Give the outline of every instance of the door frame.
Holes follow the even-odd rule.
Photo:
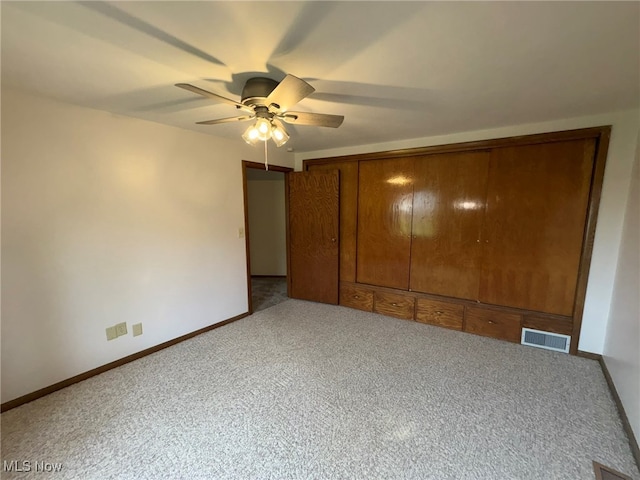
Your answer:
[[[289,295],[290,287],[290,273],[289,244],[289,206],[288,183],[288,174],[294,171],[293,168],[274,165],[269,165],[268,170],[265,164],[261,163],[243,160],[242,165],[243,200],[244,204],[244,225],[245,239],[246,261],[247,289],[248,295],[248,315],[253,314],[251,278],[250,247],[249,230],[248,205],[247,169],[252,169],[265,170],[284,173],[285,191],[286,242],[287,280],[287,295]]]

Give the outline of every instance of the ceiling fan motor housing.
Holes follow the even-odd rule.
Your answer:
[[[266,105],[266,100],[268,96],[275,88],[278,84],[278,82],[269,78],[263,77],[254,77],[247,80],[242,92],[241,103],[245,105]]]

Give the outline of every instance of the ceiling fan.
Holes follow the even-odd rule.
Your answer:
[[[242,136],[247,143],[254,144],[259,141],[266,141],[271,138],[278,147],[284,145],[290,137],[281,122],[296,125],[307,125],[337,128],[342,124],[344,116],[336,115],[291,111],[288,109],[315,91],[313,87],[303,80],[292,75],[288,75],[280,82],[264,77],[256,77],[248,79],[243,89],[240,103],[225,97],[202,89],[191,84],[179,83],[176,86],[211,99],[232,105],[246,113],[239,116],[196,122],[202,125],[212,125],[240,121],[256,120],[254,124],[248,128]]]

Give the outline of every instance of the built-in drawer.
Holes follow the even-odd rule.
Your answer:
[[[422,323],[431,324],[458,330],[462,330],[463,323],[464,305],[432,300],[423,298],[418,298],[416,304],[416,311],[415,320]]]
[[[414,315],[414,297],[406,295],[388,293],[386,292],[374,292],[374,312],[403,319],[413,320]]]
[[[533,315],[524,315],[523,319],[522,326],[527,328],[566,335],[572,335],[573,325],[572,319],[570,317],[556,318]]]
[[[471,333],[477,334],[510,341],[520,343],[521,337],[521,327],[522,315],[477,307],[466,307],[464,316],[465,320],[464,325],[464,331]]]
[[[359,286],[348,284],[340,284],[340,296],[339,301],[340,305],[370,312],[373,312],[374,296],[373,291]]]

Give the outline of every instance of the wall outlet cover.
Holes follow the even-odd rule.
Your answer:
[[[108,341],[116,339],[118,336],[115,325],[111,327],[106,328],[106,333],[107,339]]]
[[[124,322],[117,324],[115,327],[117,334],[117,336],[123,336],[127,334],[127,327],[126,322]]]
[[[143,332],[142,327],[142,323],[137,323],[139,324],[133,324],[132,326],[132,330],[133,336],[137,336],[142,335]]]

